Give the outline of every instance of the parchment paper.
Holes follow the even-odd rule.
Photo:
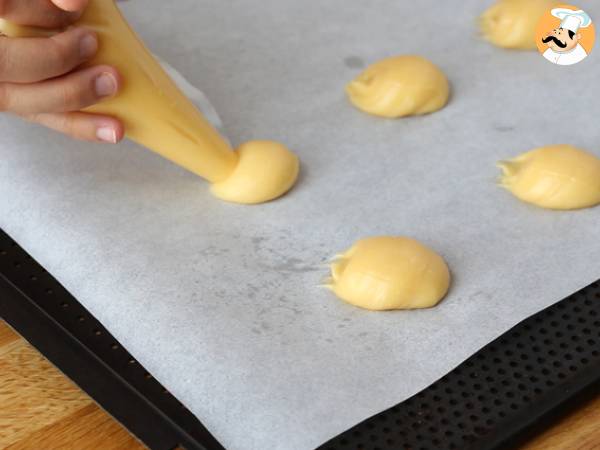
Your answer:
[[[280,140],[295,150],[303,161],[302,179],[287,197],[263,206],[246,207],[222,203],[210,195],[203,181],[131,142],[112,147],[76,142],[4,115],[0,119],[0,224],[83,303],[162,382],[197,415],[229,450],[306,450],[315,447],[358,422],[405,399],[436,380],[480,348],[523,319],[600,277],[599,208],[568,213],[548,211],[521,203],[495,185],[495,162],[541,145],[568,143],[585,148],[600,156],[599,53],[572,67],[555,67],[534,52],[512,52],[494,48],[478,38],[474,20],[486,5],[476,0],[439,2],[283,0],[208,2],[147,0],[122,6],[149,46],[208,94],[226,124],[227,134],[235,144],[258,137]],[[453,273],[453,286],[447,299],[436,309],[411,312],[369,313],[344,304],[317,285],[327,272],[320,264],[361,237],[386,234],[410,235],[437,249],[446,259]],[[394,121],[369,117],[349,106],[342,88],[366,63],[401,53],[420,53],[438,63],[452,81],[453,97],[447,108],[430,116]],[[581,1],[579,6],[600,18],[598,4]]]

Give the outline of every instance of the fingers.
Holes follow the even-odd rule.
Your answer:
[[[69,11],[73,12],[82,11],[87,6],[88,0],[52,0],[52,2],[59,8],[65,11]]]
[[[116,143],[125,137],[122,123],[115,118],[80,112],[84,108],[116,94],[120,88],[121,80],[115,69],[107,66],[100,66],[69,73],[96,54],[99,41],[94,33],[76,27],[48,38],[26,39],[0,39],[0,111],[11,111],[33,121],[78,139],[103,142]],[[87,5],[88,0],[0,0],[0,17],[17,24],[52,29],[63,29],[77,20]]]
[[[115,118],[80,112],[72,112],[70,113],[40,114],[22,116],[26,119],[80,140],[109,143],[115,144],[124,138],[124,129],[122,124]]]
[[[81,16],[83,8],[77,9],[69,9],[75,7],[85,7],[87,2],[80,0],[58,0],[53,3],[49,0],[0,0],[0,17],[20,25],[24,25],[58,29],[65,27],[71,24]]]
[[[62,77],[33,84],[22,84],[0,83],[0,110],[9,111],[19,114],[49,113],[77,111],[97,103],[102,100],[114,96],[118,91],[122,82],[118,72],[110,66],[97,66],[71,73]]]
[[[0,82],[31,83],[44,80],[62,75],[72,70],[95,55],[98,49],[98,42],[96,34],[83,28],[74,28],[65,32],[49,38],[38,38],[0,39]]]

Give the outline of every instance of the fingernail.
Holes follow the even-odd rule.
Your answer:
[[[106,127],[102,127],[97,129],[96,134],[97,138],[101,141],[109,143],[116,144],[117,142],[117,138],[116,131],[112,128]]]
[[[105,72],[96,78],[95,82],[95,86],[96,94],[100,97],[104,97],[111,96],[115,94],[117,89],[117,82],[115,78],[111,73]]]
[[[92,34],[86,34],[80,38],[79,44],[80,56],[83,58],[88,58],[92,56],[97,52],[98,46],[98,42],[96,37]]]

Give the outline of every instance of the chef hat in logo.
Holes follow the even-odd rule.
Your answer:
[[[564,29],[569,30],[575,33],[581,28],[585,28],[589,26],[592,21],[588,14],[581,10],[576,11],[566,8],[556,8],[551,11],[552,16],[559,18],[562,21],[560,27]]]

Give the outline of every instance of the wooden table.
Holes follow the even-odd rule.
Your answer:
[[[25,341],[0,320],[0,449],[13,450],[135,450],[146,448],[115,421]],[[566,418],[522,449],[524,450],[600,450],[600,397]]]
[[[145,448],[119,424],[103,411],[84,393],[53,366],[23,339],[11,330],[0,320],[0,449],[13,450],[136,450]]]

